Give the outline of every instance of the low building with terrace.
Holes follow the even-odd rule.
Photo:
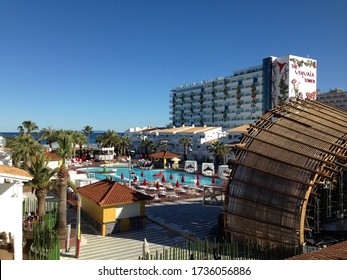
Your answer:
[[[105,179],[83,187],[78,188],[78,193],[82,198],[81,216],[103,236],[126,231],[141,229],[145,227],[145,202],[154,198],[142,193],[128,187],[121,183],[107,179]]]

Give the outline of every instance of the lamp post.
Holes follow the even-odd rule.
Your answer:
[[[76,222],[76,230],[77,228],[76,237],[76,251],[75,249],[76,258],[79,258],[80,251],[81,233],[80,225],[81,221],[81,205],[82,207],[81,197],[78,193],[77,195],[77,205]]]

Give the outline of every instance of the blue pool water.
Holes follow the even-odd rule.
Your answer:
[[[195,184],[197,179],[197,175],[181,171],[171,170],[163,170],[165,169],[157,170],[145,170],[137,168],[132,169],[136,174],[139,181],[143,181],[145,179],[148,181],[162,180],[162,176],[166,177],[165,178],[166,182],[172,183],[176,183],[177,180],[182,184]],[[116,168],[106,168],[106,173],[101,173],[105,171],[103,167],[91,167],[87,168],[81,168],[77,170],[84,172],[89,172],[89,174],[95,174],[95,179],[101,180],[107,178],[111,178],[114,180],[125,182],[128,182],[129,174],[129,169],[124,167],[115,169]],[[212,178],[200,175],[200,179],[199,180],[201,185],[207,185],[212,184]],[[216,184],[222,183],[221,179],[216,179]],[[123,173],[124,179],[121,178]],[[184,182],[181,181],[183,176]],[[171,174],[172,179],[169,178]]]

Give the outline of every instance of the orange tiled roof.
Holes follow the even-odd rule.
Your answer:
[[[301,254],[290,258],[290,260],[347,260],[347,241],[344,241],[318,250],[307,253]]]
[[[50,152],[46,151],[44,152],[45,154],[47,159],[51,161],[53,160],[54,161],[58,161],[62,159],[60,156],[55,153]]]
[[[132,189],[118,182],[112,181],[108,179],[105,179],[83,187],[78,188],[78,193],[83,196],[91,200],[97,204],[101,206],[105,206],[121,204],[130,204],[139,201],[146,200],[150,200],[154,198]]]

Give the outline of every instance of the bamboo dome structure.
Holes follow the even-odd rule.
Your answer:
[[[321,223],[330,219],[341,218],[345,210],[343,182],[344,178],[343,173],[346,169],[347,141],[347,112],[326,104],[311,100],[299,100],[288,102],[269,111],[253,124],[249,128],[238,145],[235,159],[232,165],[232,170],[225,196],[224,213],[224,233],[227,238],[233,240],[250,240],[262,245],[276,246],[276,244],[285,244],[297,246],[303,245],[306,239],[319,233]]]

